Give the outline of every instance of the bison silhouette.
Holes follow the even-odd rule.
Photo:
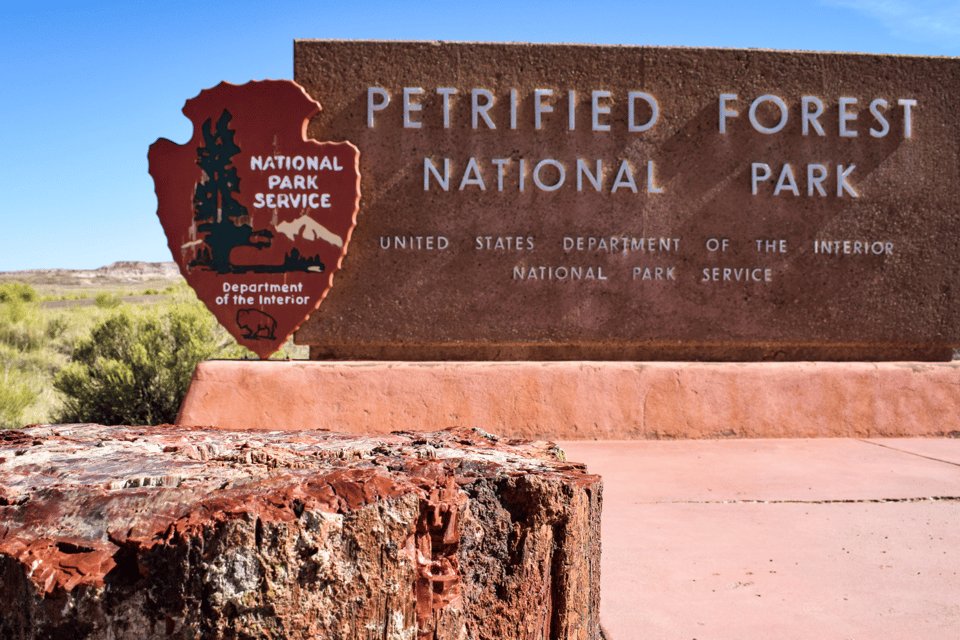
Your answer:
[[[272,316],[254,308],[238,309],[236,318],[238,327],[245,331],[243,338],[257,340],[261,339],[276,340],[274,333],[276,328],[277,322]]]

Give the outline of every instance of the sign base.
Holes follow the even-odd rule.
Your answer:
[[[326,429],[346,433],[387,433],[398,430],[433,431],[452,426],[476,427],[510,438],[565,440],[959,436],[960,394],[956,393],[960,362],[942,363],[898,362],[876,363],[782,362],[754,363],[585,362],[206,361],[198,365],[177,421],[178,425],[271,430]]]

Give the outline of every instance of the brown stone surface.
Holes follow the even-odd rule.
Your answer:
[[[8,639],[270,638],[419,639],[465,638],[596,639],[598,634],[601,483],[576,463],[566,463],[551,444],[504,440],[474,429],[358,437],[314,431],[215,431],[160,427],[106,427],[94,425],[47,425],[0,433],[0,637]]]
[[[957,392],[960,363],[791,363],[451,362],[305,362],[212,361],[199,363],[178,417],[178,424],[224,426],[228,428],[327,428],[354,433],[376,433],[398,428],[415,430],[434,425],[488,428],[505,436],[530,439],[609,440],[731,438],[943,436],[960,433],[960,396]]]
[[[325,41],[300,41],[294,45],[294,79],[324,106],[307,130],[316,139],[352,141],[359,148],[362,198],[353,243],[325,305],[295,334],[298,342],[311,345],[311,358],[448,359],[947,360],[960,339],[960,268],[957,259],[960,116],[956,107],[960,64],[956,59],[851,54],[567,45]],[[656,99],[659,118],[645,131],[629,131],[628,94],[645,91]],[[368,110],[369,86],[386,91],[391,101],[381,109]],[[598,160],[602,165],[598,191],[585,173],[578,191],[578,159],[595,175]],[[648,123],[653,111],[638,97],[633,125]],[[753,187],[753,164],[769,166],[770,176]],[[451,162],[447,191],[425,163],[445,176],[444,160]],[[812,112],[823,111],[803,134],[803,109]],[[536,128],[535,103],[551,106]],[[570,129],[569,91],[575,91],[574,128]],[[516,90],[516,126],[511,126],[511,90]],[[772,97],[783,100],[787,122],[777,131],[782,114]],[[723,110],[735,111],[720,132]],[[374,93],[370,103],[381,106],[384,94]],[[630,168],[636,192],[630,186],[623,163]]]

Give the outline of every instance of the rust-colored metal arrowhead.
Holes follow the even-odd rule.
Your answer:
[[[298,84],[287,80],[264,80],[235,85],[224,82],[187,101],[182,112],[195,124],[193,138],[183,146],[161,138],[150,147],[148,158],[158,200],[158,214],[175,261],[186,279],[217,319],[241,344],[265,359],[278,350],[292,333],[316,310],[332,285],[334,273],[339,270],[355,225],[360,196],[359,151],[350,143],[319,142],[305,138],[307,121],[322,108]]]

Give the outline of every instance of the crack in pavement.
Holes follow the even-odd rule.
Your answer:
[[[646,502],[639,502],[634,504],[812,504],[871,504],[894,503],[941,502],[960,502],[960,496],[930,496],[926,497],[890,498],[868,499],[835,499],[813,500],[764,500],[754,499],[732,500],[670,500]]]
[[[913,452],[901,449],[873,441],[859,438],[854,438],[854,440],[864,443],[873,445],[906,454],[911,455],[933,461],[960,467],[960,463],[958,463]]]

